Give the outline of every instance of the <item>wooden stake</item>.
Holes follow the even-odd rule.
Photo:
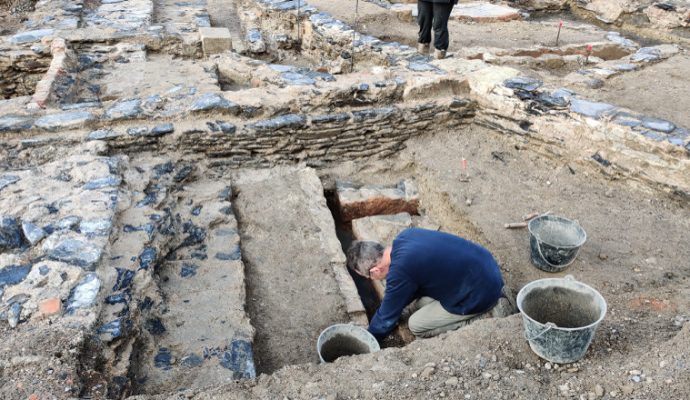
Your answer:
[[[559,23],[558,31],[556,41],[556,47],[560,46],[559,45],[559,39],[562,27],[563,27],[563,22],[562,19]]]

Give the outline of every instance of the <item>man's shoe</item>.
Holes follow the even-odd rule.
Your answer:
[[[418,53],[422,54],[423,55],[428,55],[430,50],[430,44],[428,43],[418,43],[417,48]]]
[[[444,59],[446,56],[446,52],[447,51],[443,50],[436,49],[434,54],[434,58],[438,60]]]

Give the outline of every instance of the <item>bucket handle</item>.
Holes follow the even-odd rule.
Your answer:
[[[527,332],[526,331],[524,335],[526,340],[531,341],[535,340],[543,335],[547,332],[554,328],[557,328],[557,325],[551,322],[549,322],[545,324],[546,328],[540,332],[540,333],[535,336],[531,338],[527,336]]]
[[[547,258],[543,255],[541,247],[542,242],[541,241],[538,237],[535,237],[535,238],[537,242],[537,248],[540,256],[543,261],[551,267],[554,268],[563,268],[567,267],[573,263],[577,257],[581,248],[580,246],[576,251],[575,256],[567,263],[563,265],[553,264],[549,262]]]

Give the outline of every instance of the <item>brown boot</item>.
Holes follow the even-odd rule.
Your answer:
[[[417,48],[418,53],[422,54],[423,55],[428,55],[430,50],[430,44],[428,43],[418,43]]]
[[[434,54],[434,58],[438,60],[444,59],[446,56],[446,52],[447,51],[443,50],[436,49]]]

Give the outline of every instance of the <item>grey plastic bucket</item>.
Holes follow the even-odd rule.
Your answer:
[[[558,272],[563,270],[571,264],[576,258],[580,248],[586,242],[586,233],[582,227],[575,221],[561,217],[549,215],[544,215],[532,219],[528,224],[528,228],[530,235],[531,261],[537,268],[549,272]]]
[[[374,336],[365,329],[356,325],[346,324],[337,324],[329,327],[322,331],[317,340],[317,349],[319,356],[321,362],[331,362],[340,357],[362,354],[372,353],[380,350],[380,346]]]
[[[605,316],[607,309],[606,302],[599,292],[587,285],[577,281],[571,275],[564,278],[551,278],[534,281],[523,287],[517,295],[517,305],[522,315],[525,331],[525,336],[532,350],[542,358],[555,363],[571,363],[583,358],[594,336],[596,329]]]

